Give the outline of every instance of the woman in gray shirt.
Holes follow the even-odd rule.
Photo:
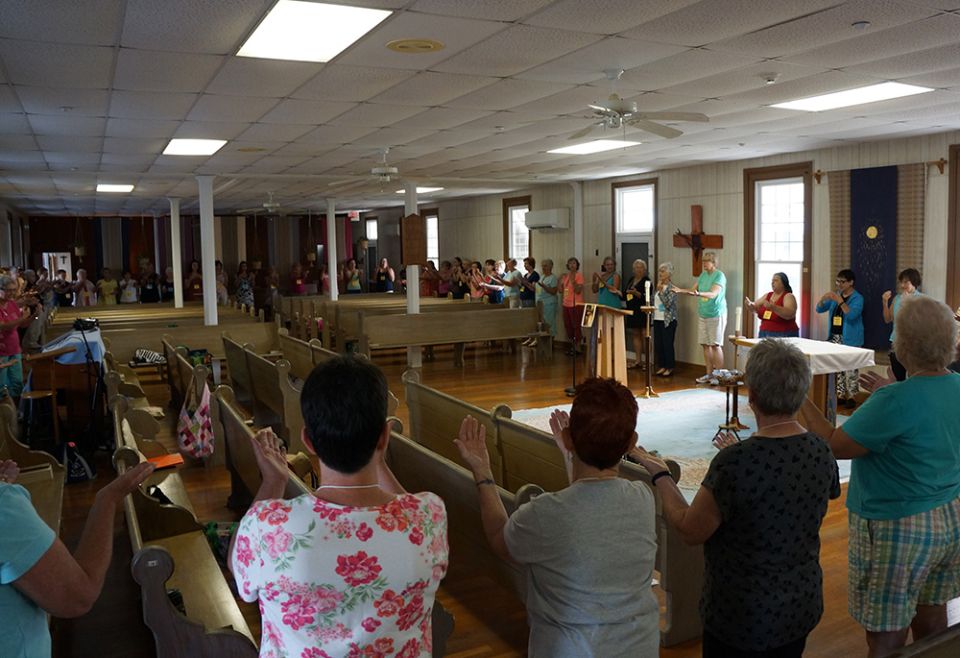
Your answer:
[[[571,485],[559,492],[542,494],[517,509],[509,519],[497,492],[486,447],[484,427],[471,417],[464,419],[456,445],[477,481],[483,525],[492,549],[503,558],[526,566],[527,606],[530,628],[528,652],[531,657],[570,658],[629,656],[645,657],[659,655],[659,607],[650,586],[656,553],[655,504],[649,485],[618,477],[620,459],[635,445],[637,404],[631,392],[613,379],[592,378],[579,385],[570,414],[556,410],[551,417],[551,429],[565,460]]]

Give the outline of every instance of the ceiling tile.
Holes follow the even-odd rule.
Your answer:
[[[301,164],[309,159],[307,156],[268,156],[261,159],[244,169],[244,172],[259,173],[280,173],[289,168],[296,165]]]
[[[852,0],[797,19],[714,43],[711,49],[738,52],[759,57],[779,57],[803,52],[816,51],[829,44],[848,41],[852,44],[859,43],[888,28],[921,19],[931,15],[929,10],[893,0]],[[872,25],[865,31],[854,29],[851,24],[858,21],[869,21]],[[799,63],[817,64],[813,60],[790,59]],[[826,66],[838,66],[842,64],[829,64]]]
[[[38,147],[33,135],[4,135],[0,134],[0,151],[25,151],[36,150]]]
[[[182,122],[169,120],[151,120],[108,118],[106,122],[106,136],[113,137],[147,138],[170,139]]]
[[[474,0],[418,0],[410,7],[414,11],[452,16],[512,22],[528,16],[554,0],[485,0],[481,3]]]
[[[16,86],[16,93],[23,105],[23,109],[30,114],[56,114],[66,111],[72,116],[82,116],[103,117],[107,114],[108,92],[99,90],[59,89],[40,87]],[[0,93],[0,108],[3,108],[3,99]]]
[[[529,112],[543,115],[545,117],[566,114],[589,115],[592,111],[586,106],[605,98],[609,91],[596,86],[584,85],[565,90],[533,101],[528,103],[516,106],[516,110],[520,112]]]
[[[504,79],[494,84],[451,101],[448,105],[455,108],[464,107],[469,109],[506,110],[569,89],[569,85],[528,80]]]
[[[156,159],[156,155],[152,154],[109,153],[103,153],[102,160],[102,164],[112,165],[136,167],[141,171],[145,171]]]
[[[577,50],[601,39],[598,35],[541,28],[522,25],[514,25],[432,68],[439,71],[505,77],[516,74]]]
[[[92,167],[97,165],[100,160],[100,154],[89,152],[70,152],[44,151],[43,155],[45,160],[52,166],[55,164],[65,167]]]
[[[88,89],[107,89],[110,85],[115,50],[108,47],[54,44],[4,39],[0,39],[0,54],[7,72],[8,79],[15,84],[30,85],[42,85],[50,87]]]
[[[469,110],[461,108],[434,107],[392,125],[398,128],[430,128],[436,130],[449,129],[467,122],[489,115],[491,111],[479,110]]]
[[[29,114],[29,121],[34,132],[38,135],[56,135],[86,137],[103,137],[105,130],[106,119],[99,117],[88,117],[74,116],[70,113],[62,113],[54,115]]]
[[[198,2],[194,0],[166,0],[159,2],[152,0],[127,0],[121,44],[126,47],[192,53],[202,53],[222,55],[233,55],[272,4],[271,0],[232,0],[228,2]]]
[[[284,61],[241,57],[229,57],[223,67],[212,81],[206,91],[215,94],[234,96],[245,96],[253,94],[259,97],[282,98],[290,95],[308,80],[322,70],[325,65],[316,63]]]
[[[902,77],[955,68],[960,62],[960,42],[932,48],[904,53],[851,66],[845,66],[844,69],[851,72],[872,75],[887,79],[898,79]]]
[[[285,124],[310,125],[318,125],[349,111],[355,111],[356,104],[352,103],[331,101],[316,101],[293,99],[286,99],[278,103],[275,108],[261,118],[259,122],[270,124],[274,123]]]
[[[698,0],[559,0],[523,22],[527,24],[569,30],[581,30],[610,35],[615,34],[693,3]]]
[[[305,134],[311,130],[311,126],[299,124],[276,124],[256,123],[249,126],[237,139],[247,141],[263,141],[292,142]]]
[[[420,70],[435,68],[436,64],[502,30],[506,27],[503,23],[489,21],[448,17],[410,12],[402,12],[387,20],[345,51],[335,61],[342,64]],[[385,45],[391,41],[413,37],[438,39],[446,46],[441,50],[427,53],[406,54],[387,49]]]
[[[88,137],[56,135],[39,135],[36,139],[37,143],[43,151],[61,151],[68,152],[72,151],[81,152],[91,152],[99,154],[102,145],[103,137]]]
[[[409,144],[434,132],[428,129],[420,129],[408,128],[404,129],[393,127],[380,129],[363,137],[351,141],[352,146],[367,146],[376,148],[383,147],[394,147]]]
[[[497,82],[497,78],[481,76],[462,75],[432,72],[422,72],[373,98],[374,103],[422,106],[438,106],[475,90],[483,88]]]
[[[956,90],[960,89],[960,68],[952,68],[954,69],[942,70],[899,79],[898,81],[903,83],[940,88],[950,88]]]
[[[435,150],[440,150],[471,142],[484,136],[489,133],[482,131],[467,131],[466,130],[446,130],[434,133],[421,139],[411,142],[411,146],[425,147],[429,147]],[[438,152],[437,157],[446,160],[448,156]]]
[[[189,54],[121,48],[118,53],[117,64],[113,84],[114,89],[137,91],[176,92],[202,92],[226,58],[221,56]]]
[[[197,99],[197,94],[177,93],[170,92],[166,93],[117,91],[112,94],[109,117],[137,119],[181,120],[185,118],[188,112]]]
[[[0,115],[0,134],[10,135],[15,134],[30,134],[33,130],[30,123],[27,119],[27,115],[23,113],[3,112]]]
[[[420,112],[424,108],[394,105],[385,105],[369,103],[362,103],[333,120],[332,124],[340,126],[357,126],[386,127]]]
[[[0,112],[11,113],[21,113],[23,108],[12,87],[8,85],[0,85]]]
[[[277,105],[278,101],[273,98],[266,98],[226,96],[203,94],[199,98],[186,117],[190,120],[201,121],[227,121],[253,123]]]
[[[189,120],[182,123],[177,129],[173,137],[188,139],[214,139],[231,140],[236,138],[250,127],[251,123],[233,121],[229,122],[217,121],[195,121]]]
[[[604,71],[608,69],[617,69],[628,70],[686,51],[686,47],[652,42],[645,42],[617,37],[609,37],[571,53],[517,75],[518,78],[575,84],[604,81],[605,77]]]
[[[302,137],[298,141],[299,143],[319,145],[337,145],[349,143],[375,131],[378,128],[371,126],[340,126],[326,125],[318,127]]]
[[[119,32],[125,4],[123,0],[85,0],[81,3],[65,2],[61,0],[32,0],[21,2],[15,1],[3,2],[2,12],[3,19],[0,23],[0,37],[21,38],[28,34],[31,40],[108,46],[114,44],[116,36]]]
[[[770,61],[747,65],[728,71],[715,74],[676,85],[662,88],[663,91],[687,96],[705,98],[728,96],[743,92],[769,88],[773,86],[781,87],[794,80],[819,74],[825,71],[822,68]],[[776,76],[775,85],[768,85],[766,81],[770,73]]]
[[[166,146],[167,141],[162,139],[130,138],[106,137],[104,140],[103,149],[104,153],[137,154],[148,154],[159,155]]]
[[[702,0],[648,21],[634,28],[621,32],[621,36],[692,46],[701,46],[740,35],[746,34],[798,18],[836,5],[838,0],[793,0],[789,2],[757,2],[753,0]]]
[[[643,90],[656,90],[673,86],[687,81],[699,79],[740,68],[757,62],[758,58],[726,52],[715,52],[704,49],[693,49],[658,61],[652,64],[638,67],[625,72],[618,86],[622,89]]]
[[[415,71],[398,69],[361,66],[349,66],[338,63],[327,64],[313,79],[305,84],[293,94],[294,98],[317,100],[348,101],[358,102],[365,101],[414,75]]]

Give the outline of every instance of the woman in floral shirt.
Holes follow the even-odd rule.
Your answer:
[[[305,382],[300,401],[305,423],[304,444],[320,458],[322,484],[314,494],[283,501],[288,472],[281,441],[268,429],[257,433],[254,446],[263,480],[254,503],[243,518],[231,548],[231,565],[241,597],[248,602],[259,601],[263,625],[260,656],[275,658],[319,658],[375,656],[429,657],[432,649],[431,615],[436,590],[447,569],[448,554],[446,513],[442,500],[433,493],[407,494],[383,461],[391,431],[387,419],[387,388],[384,376],[374,365],[352,357],[340,357],[318,366]]]

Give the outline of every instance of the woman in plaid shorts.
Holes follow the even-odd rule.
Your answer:
[[[836,457],[854,459],[847,499],[849,514],[849,578],[848,607],[852,616],[865,628],[870,657],[886,656],[904,645],[911,628],[915,641],[947,628],[947,602],[960,595],[960,404],[960,376],[946,368],[954,360],[958,332],[951,309],[930,297],[920,296],[904,301],[897,317],[896,352],[907,371],[907,379],[878,388],[841,428],[834,429],[807,399],[803,409],[809,428],[828,439]]]

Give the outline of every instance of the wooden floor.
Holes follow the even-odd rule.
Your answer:
[[[423,363],[423,382],[487,409],[504,402],[516,409],[548,406],[570,402],[563,390],[570,382],[570,360],[558,352],[552,362],[536,363],[529,349],[514,355],[496,350],[467,351],[465,368],[453,368],[450,349],[437,349],[435,361]],[[525,656],[527,633],[524,606],[510,593],[474,567],[469,553],[452,553],[450,571],[440,589],[439,598],[456,619],[456,627],[448,645],[448,656],[464,657]],[[130,549],[121,513],[117,515],[115,553],[103,595],[91,613],[77,620],[56,620],[53,625],[55,657],[86,658],[153,656],[152,638],[140,619],[138,591],[129,574]],[[806,657],[863,656],[867,652],[862,632],[846,612],[847,572],[847,524],[843,498],[831,503],[821,531],[821,562],[824,573],[825,614],[808,640]],[[192,502],[202,521],[236,519],[235,515],[224,506],[230,485],[225,470],[193,466],[181,470]],[[97,457],[101,476],[96,482],[68,486],[65,498],[63,538],[71,548],[78,539],[86,513],[97,490],[111,475],[106,455]],[[391,389],[401,400],[398,416],[405,422],[407,417],[400,378],[405,368],[404,354],[377,355],[376,361],[386,372]],[[664,392],[692,387],[701,370],[681,367],[672,379],[655,381],[655,389]],[[691,658],[701,655],[698,640],[660,651],[660,657]],[[166,404],[167,390],[157,381],[146,384],[147,392],[155,404]],[[631,369],[631,389],[642,391],[642,372]],[[167,439],[172,442],[174,409],[168,415]],[[247,617],[256,617],[256,609],[247,608]]]

